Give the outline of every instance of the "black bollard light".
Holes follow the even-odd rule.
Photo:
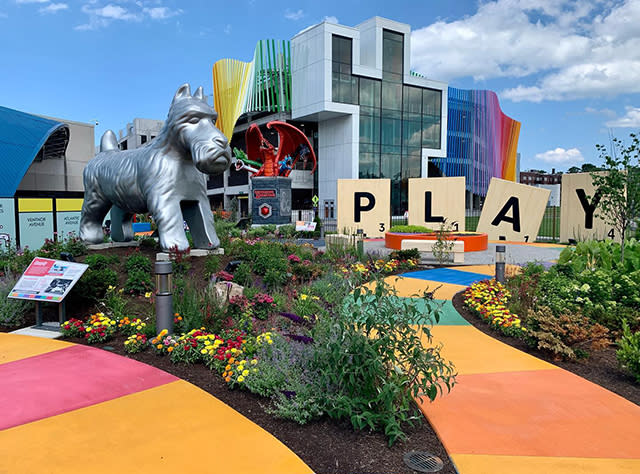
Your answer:
[[[173,316],[172,291],[172,262],[168,261],[155,261],[156,285],[156,332],[159,333],[166,328],[169,334],[173,334],[173,325],[174,321]]]
[[[496,245],[495,272],[495,277],[498,282],[503,283],[505,282],[505,253],[506,247],[503,245]]]

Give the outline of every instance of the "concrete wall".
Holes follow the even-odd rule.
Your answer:
[[[33,162],[18,187],[18,191],[63,192],[83,192],[82,173],[87,162],[95,156],[95,148],[94,125],[53,118],[51,119],[68,124],[70,131],[70,136],[65,159],[49,159],[38,162]]]

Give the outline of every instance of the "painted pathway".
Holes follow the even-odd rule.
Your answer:
[[[425,398],[421,409],[437,433],[461,474],[518,474],[541,473],[565,474],[572,473],[625,474],[640,473],[640,407],[613,393],[573,374],[502,343],[482,333],[466,322],[453,307],[450,301],[453,295],[471,283],[492,276],[493,266],[481,265],[404,273],[403,278],[391,277],[386,280],[396,287],[400,296],[411,296],[427,288],[431,291],[437,287],[435,298],[444,300],[445,315],[433,331],[434,341],[444,343],[443,356],[455,363],[458,373],[457,384],[451,392],[431,403]]]
[[[236,473],[312,473],[311,469],[277,439],[226,405],[199,388],[151,366],[95,348],[33,337],[0,333],[0,473],[155,473],[169,472]]]

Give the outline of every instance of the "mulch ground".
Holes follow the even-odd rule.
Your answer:
[[[454,295],[453,304],[456,309],[469,323],[482,332],[508,345],[546,361],[573,373],[607,389],[640,406],[640,384],[636,383],[634,378],[621,370],[616,359],[616,349],[613,345],[601,351],[592,351],[588,358],[574,361],[565,361],[556,359],[552,354],[531,347],[521,340],[509,337],[493,329],[469,310],[463,303],[463,292]]]

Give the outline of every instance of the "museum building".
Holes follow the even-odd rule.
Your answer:
[[[294,169],[292,187],[293,209],[309,208],[314,193],[320,198],[320,217],[335,218],[337,179],[386,178],[391,180],[392,214],[402,214],[408,207],[408,178],[442,176],[466,176],[467,207],[473,206],[473,197],[485,197],[491,177],[516,181],[518,172],[517,146],[520,123],[502,114],[495,92],[457,89],[410,71],[411,26],[375,16],[355,27],[326,22],[310,27],[297,34],[290,42],[267,40],[258,43],[251,63],[224,58],[213,66],[214,105],[219,114],[218,126],[230,139],[232,146],[244,149],[244,133],[250,122],[263,125],[272,120],[285,120],[303,129],[316,151],[319,166],[314,177],[302,169]],[[227,206],[232,196],[244,201],[249,197],[249,181],[246,171],[231,169],[221,176],[211,178],[207,186],[212,203]],[[262,127],[264,137],[277,146],[277,135]]]
[[[0,176],[0,245],[18,244],[22,247],[40,248],[45,238],[52,238],[56,235],[65,237],[70,232],[77,233],[83,196],[83,170],[89,160],[95,155],[94,134],[94,124],[40,116],[0,106],[0,158],[4,169]]]

